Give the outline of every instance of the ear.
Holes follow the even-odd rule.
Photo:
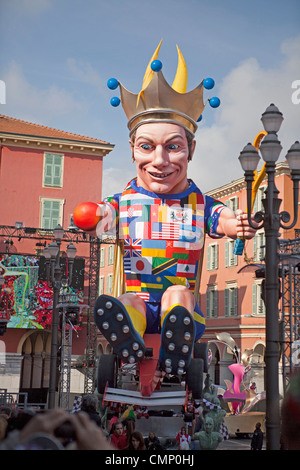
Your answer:
[[[191,161],[195,151],[196,145],[196,141],[194,138],[190,146],[189,159],[189,161]]]
[[[134,144],[131,139],[130,141],[129,139],[129,144],[131,148],[132,158],[133,163],[135,161],[134,154]]]

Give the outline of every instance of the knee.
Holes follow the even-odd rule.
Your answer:
[[[189,295],[192,295],[191,291],[185,286],[181,285],[172,285],[166,289],[165,294],[169,294],[177,293]]]
[[[135,294],[125,293],[126,294],[122,294],[119,298],[120,302],[124,305],[129,305],[135,308],[141,312],[141,313],[145,313],[146,312],[146,308],[145,303],[139,296]]]

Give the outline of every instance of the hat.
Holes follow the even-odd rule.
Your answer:
[[[203,88],[211,89],[214,85],[214,81],[211,77],[201,81],[199,85],[191,91],[186,92],[187,86],[187,67],[183,56],[177,45],[178,57],[178,65],[176,75],[172,86],[169,85],[163,74],[161,61],[157,59],[162,41],[161,41],[154,53],[147,67],[144,77],[141,91],[137,95],[129,91],[116,79],[112,78],[108,80],[107,85],[110,89],[120,88],[120,99],[114,96],[111,100],[112,106],[117,106],[121,103],[128,120],[128,127],[131,135],[140,124],[152,122],[167,122],[179,124],[185,128],[190,133],[194,134],[198,127],[197,123],[201,120],[205,105],[203,101]],[[220,106],[220,101],[218,97],[209,98],[210,105],[214,108]]]

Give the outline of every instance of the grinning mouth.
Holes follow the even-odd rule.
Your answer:
[[[148,172],[152,177],[162,179],[166,178],[172,174],[173,174],[173,172],[167,173],[160,173],[152,172]]]

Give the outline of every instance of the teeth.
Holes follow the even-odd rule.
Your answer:
[[[163,178],[167,177],[173,173],[168,173],[164,174],[158,173],[149,172],[151,175],[152,176],[156,178]]]

